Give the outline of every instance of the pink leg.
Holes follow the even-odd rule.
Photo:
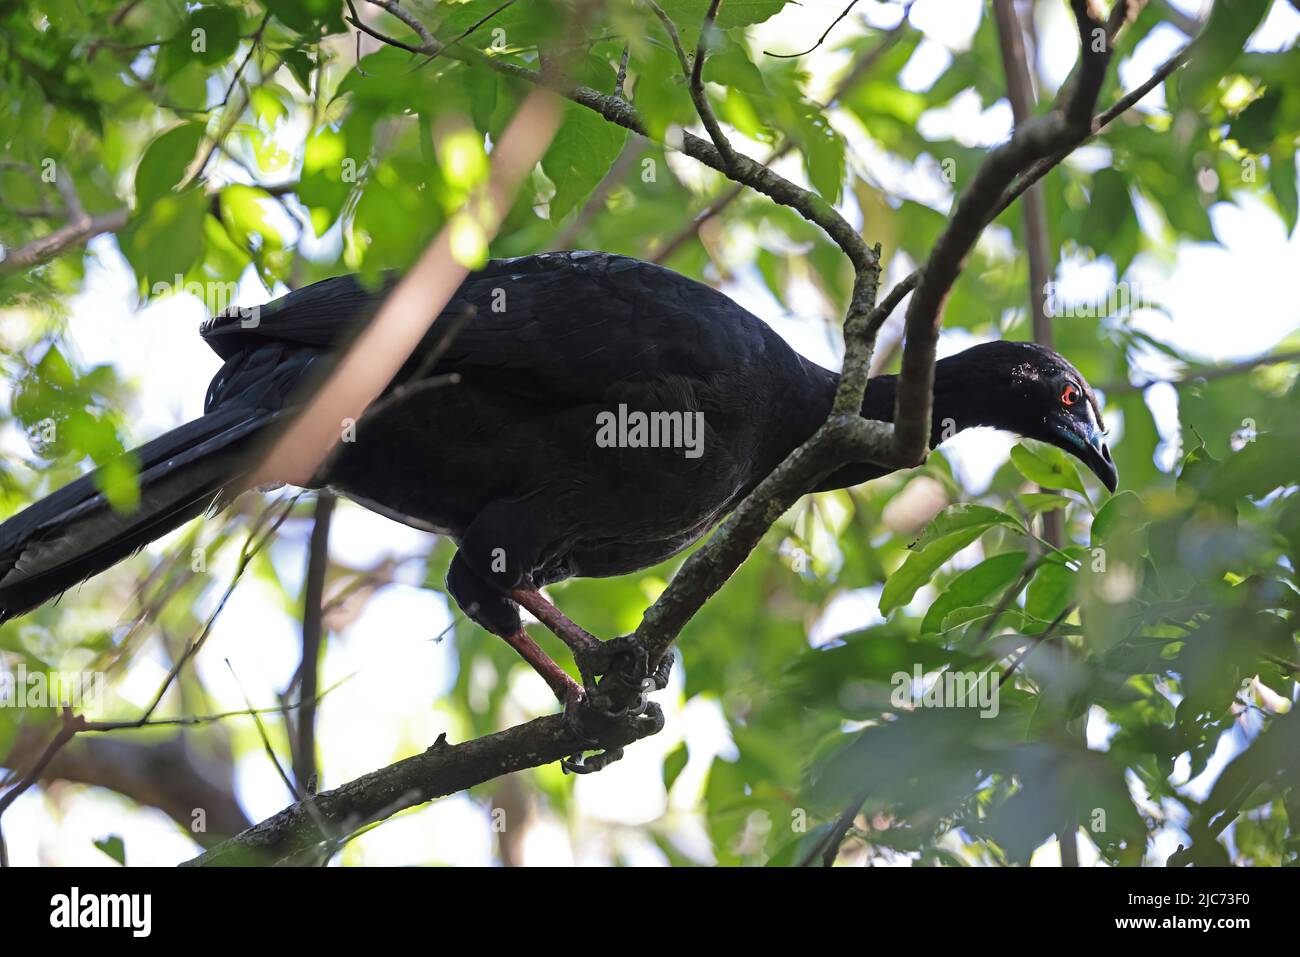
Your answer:
[[[602,642],[568,618],[534,587],[513,589],[508,596],[532,614],[566,644],[576,656],[593,654],[601,648]]]
[[[505,639],[530,666],[543,678],[559,700],[567,709],[576,705],[583,695],[583,689],[540,648],[522,627],[519,631]]]

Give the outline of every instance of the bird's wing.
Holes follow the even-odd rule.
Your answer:
[[[753,362],[766,351],[771,340],[762,323],[722,293],[665,268],[626,257],[601,253],[580,252],[545,254],[493,261],[467,278],[404,370],[429,371],[428,357],[440,353],[432,371],[489,376],[497,386],[526,394],[578,400],[603,398],[640,384],[703,378]],[[233,311],[208,321],[201,330],[206,341],[224,358],[257,343],[287,342],[325,349],[343,342],[374,312],[395,278],[371,289],[350,275],[313,284],[269,304],[254,318]],[[448,343],[448,330],[460,327]]]
[[[437,371],[501,373],[492,377],[500,386],[528,392],[535,388],[557,398],[597,399],[666,383],[705,379],[756,361],[769,347],[766,326],[722,293],[665,268],[626,257],[597,253],[562,253],[500,261],[465,281],[447,311],[453,315],[472,310],[472,316],[447,346]]]
[[[229,359],[240,351],[269,343],[285,343],[328,349],[347,341],[363,323],[371,317],[396,282],[396,276],[385,274],[376,285],[366,284],[356,275],[340,276],[316,282],[262,306],[231,308],[204,322],[200,328],[200,334],[208,345],[223,359]]]

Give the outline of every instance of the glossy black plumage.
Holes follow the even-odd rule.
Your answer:
[[[500,635],[518,631],[518,611],[505,595],[518,585],[542,585],[569,577],[620,575],[665,560],[702,536],[826,417],[838,377],[795,353],[769,327],[718,291],[652,264],[601,253],[558,253],[493,262],[467,280],[389,390],[454,371],[458,384],[410,390],[364,417],[316,479],[390,518],[452,535],[460,546],[448,574],[449,589],[468,614]],[[142,508],[131,517],[115,517],[85,478],[0,526],[0,619],[19,614],[201,511],[222,481],[237,484],[256,449],[251,436],[278,420],[380,302],[386,287],[369,289],[352,277],[339,277],[297,291],[251,314],[233,313],[206,322],[201,334],[226,361],[209,388],[204,421],[224,423],[217,432],[192,422],[159,440],[179,463],[207,456],[218,482],[145,483]],[[936,370],[934,439],[969,426],[990,425],[1053,442],[1082,457],[1113,487],[1113,468],[1100,440],[1100,414],[1088,385],[1065,359],[1030,344],[990,343],[941,361]],[[700,415],[704,438],[697,457],[680,448],[604,447],[598,440],[601,418],[620,410]],[[863,412],[872,418],[893,419],[893,380],[884,376],[871,382]],[[827,488],[858,484],[889,470],[865,463],[840,470],[821,486]],[[1063,381],[1071,381],[1087,401],[1063,411],[1052,403]],[[435,363],[429,357],[457,316],[466,322]],[[72,544],[79,535],[106,538],[90,555],[78,554]]]

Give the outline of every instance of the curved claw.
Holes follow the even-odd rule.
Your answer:
[[[675,662],[675,657],[672,651],[667,651],[663,656],[650,679],[653,683],[655,690],[662,690],[666,688],[670,678],[672,669]]]
[[[580,774],[588,774],[597,772],[612,763],[621,759],[625,755],[621,747],[600,752],[589,757],[580,752],[561,760],[561,766],[565,773]]]
[[[608,702],[609,698],[604,695],[598,695],[588,699],[588,708],[594,713],[603,719],[609,721],[614,721],[630,717],[634,717],[644,713],[649,703],[648,693],[655,690],[652,679],[647,679],[641,682],[638,697],[626,707],[619,709],[607,708],[600,702]]]

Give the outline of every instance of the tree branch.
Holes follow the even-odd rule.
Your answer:
[[[1090,131],[1086,135],[1062,148],[1051,155],[1032,164],[1004,193],[990,216],[990,220],[995,219],[1021,195],[1080,146],[1089,141],[1107,125],[1135,105],[1157,86],[1188,62],[1195,46],[1201,40],[1199,35],[1166,61],[1145,81],[1095,118]]]
[[[365,775],[337,789],[310,796],[188,862],[185,866],[212,866],[294,862],[317,858],[322,848],[343,840],[358,827],[436,798],[462,791],[504,774],[552,763],[585,748],[619,749],[662,729],[663,713],[652,703],[646,713],[605,726],[594,738],[578,732],[563,715],[546,716],[500,732],[452,746],[442,736],[427,751]],[[332,836],[322,835],[322,828],[333,832]]]
[[[1063,106],[1018,127],[1009,141],[991,152],[958,199],[948,223],[931,252],[909,304],[905,322],[905,342],[896,397],[893,455],[898,464],[916,464],[926,457],[930,436],[934,361],[943,304],[968,255],[987,223],[994,218],[1008,187],[1032,164],[1072,148],[1092,134],[1094,128],[1092,112],[1111,53],[1112,43],[1091,43],[1096,30],[1106,31],[1106,25],[1094,17],[1086,0],[1071,0],[1080,37],[1080,63],[1077,80],[1062,94]]]
[[[863,79],[887,52],[894,47],[906,32],[908,21],[906,11],[897,25],[884,33],[880,41],[869,53],[857,60],[837,85],[834,91],[825,104],[826,109],[832,108]],[[664,264],[690,240],[698,235],[703,225],[710,219],[718,215],[744,192],[745,188],[743,184],[736,183],[721,196],[708,205],[683,229],[664,245],[653,252],[653,263]],[[763,165],[768,167],[789,153],[797,144],[788,138],[785,143],[769,154],[763,161]]]
[[[88,216],[65,225],[8,253],[0,263],[0,277],[14,274],[39,265],[73,248],[83,245],[96,236],[106,233],[115,233],[126,227],[130,211],[124,208],[103,214]]]
[[[335,498],[332,493],[322,489],[317,495],[305,577],[301,661],[296,681],[298,700],[302,703],[296,715],[293,755],[294,777],[299,790],[310,791],[317,772],[315,722],[319,675],[319,662],[324,635],[323,618],[324,584],[329,564],[329,537]]]
[[[696,111],[723,161],[726,173],[730,176],[737,163],[737,154],[721,127],[713,111],[704,88],[702,75],[707,56],[709,41],[714,30],[716,17],[722,0],[712,0],[702,24],[692,69],[688,77],[691,95]]]

